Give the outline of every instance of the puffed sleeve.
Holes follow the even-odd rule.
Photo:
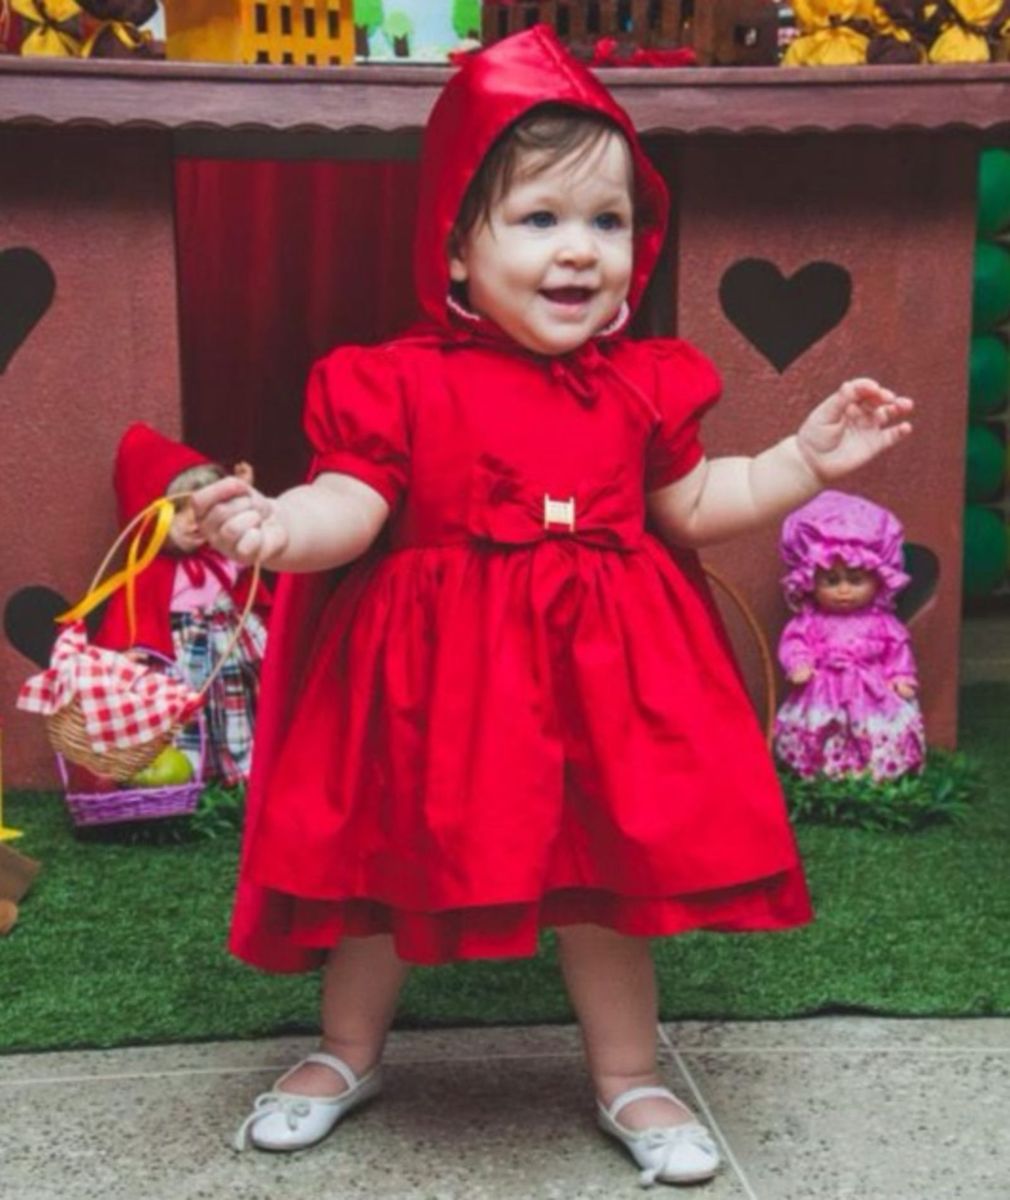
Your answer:
[[[656,490],[684,476],[698,464],[704,454],[699,434],[701,418],[720,396],[721,378],[711,361],[691,344],[679,339],[654,339],[647,343],[653,359],[653,399],[659,416],[646,451],[645,486],[647,491]]]
[[[918,686],[917,670],[909,630],[894,614],[881,614],[882,633],[884,640],[884,650],[882,660],[883,671],[889,680],[903,680]]]
[[[410,453],[403,374],[395,350],[389,346],[365,347],[347,346],[338,348],[313,366],[308,383],[303,426],[315,453],[311,469],[312,478],[325,471],[349,474],[372,487],[393,507],[400,498],[409,478]]]
[[[815,667],[820,666],[814,638],[814,621],[811,615],[804,613],[791,618],[784,627],[778,646],[778,657],[780,665],[787,676],[800,667]]]

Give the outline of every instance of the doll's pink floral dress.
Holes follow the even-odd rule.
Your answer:
[[[917,686],[917,675],[908,630],[893,611],[895,596],[909,581],[902,568],[902,528],[895,515],[864,498],[828,490],[785,519],[780,548],[788,571],[783,581],[786,599],[797,614],[786,625],[779,644],[779,661],[787,675],[804,665],[814,670],[809,681],[793,688],[777,716],[774,747],[780,760],[802,776],[870,774],[876,780],[895,778],[921,768],[926,751],[922,714],[916,699],[901,697],[893,685],[900,680]],[[813,594],[816,569],[828,569],[837,561],[870,571],[877,579],[877,591],[866,608],[836,613],[818,608]]]

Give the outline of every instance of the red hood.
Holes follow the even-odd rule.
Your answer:
[[[633,155],[636,190],[636,210],[640,218],[635,235],[634,269],[627,303],[634,312],[661,250],[669,204],[665,185],[642,150],[629,117],[591,73],[568,54],[550,27],[541,24],[464,58],[458,72],[445,87],[428,120],[423,143],[419,211],[414,253],[416,285],[424,312],[443,328],[453,321],[446,306],[449,280],[445,247],[467,188],[488,150],[507,127],[539,104],[560,103],[591,111],[612,120],[628,139]]]
[[[125,524],[145,507],[164,494],[172,480],[186,469],[210,463],[205,456],[183,444],[172,440],[142,422],[136,422],[127,429],[119,443],[114,470],[114,485],[121,524]]]

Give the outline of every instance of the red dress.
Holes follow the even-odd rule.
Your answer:
[[[636,935],[668,934],[702,926],[726,930],[782,928],[810,919],[806,888],[773,766],[694,554],[669,551],[645,530],[645,493],[681,477],[700,461],[699,416],[718,394],[718,376],[703,355],[677,339],[630,341],[618,328],[561,359],[533,356],[483,321],[464,321],[447,308],[443,244],[470,173],[515,107],[496,103],[524,74],[556,72],[556,45],[540,28],[473,57],[447,89],[426,134],[445,152],[426,154],[426,168],[453,180],[422,213],[417,277],[432,329],[373,348],[343,347],[316,365],[309,387],[305,426],[316,453],[313,470],[347,473],[374,487],[393,508],[382,544],[337,576],[282,576],[270,633],[231,948],[248,961],[275,971],[307,969],[344,936],[392,932],[400,956],[415,963],[532,954],[542,926],[590,921]],[[633,141],[638,192],[653,202],[658,228],[645,223],[636,236],[636,275],[629,301],[636,304],[662,238],[662,188]],[[588,73],[566,67],[565,84],[633,135],[623,114]],[[479,109],[480,125],[445,149],[446,95],[454,132]],[[501,72],[500,56],[520,42],[519,71]]]

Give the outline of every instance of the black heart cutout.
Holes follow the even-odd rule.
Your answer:
[[[720,303],[727,318],[780,374],[843,319],[850,305],[852,282],[848,271],[834,263],[823,261],[809,262],[789,278],[784,277],[778,267],[764,259],[743,259],[732,265],[723,275],[719,289]]]
[[[15,247],[0,252],[0,374],[5,371],[14,354],[51,304],[55,291],[55,276],[49,264],[37,252],[26,247]]]
[[[940,574],[940,562],[938,556],[927,547],[919,544],[906,542],[903,546],[904,571],[911,576],[911,581],[897,597],[895,606],[897,614],[904,622],[908,623],[929,604],[936,592]]]
[[[48,666],[53,646],[60,629],[55,622],[56,617],[71,607],[71,603],[54,590],[42,585],[34,585],[20,589],[9,597],[4,605],[3,624],[5,634],[11,645],[31,661],[42,667]],[[101,621],[105,605],[101,605],[84,618],[89,635],[93,636]]]

